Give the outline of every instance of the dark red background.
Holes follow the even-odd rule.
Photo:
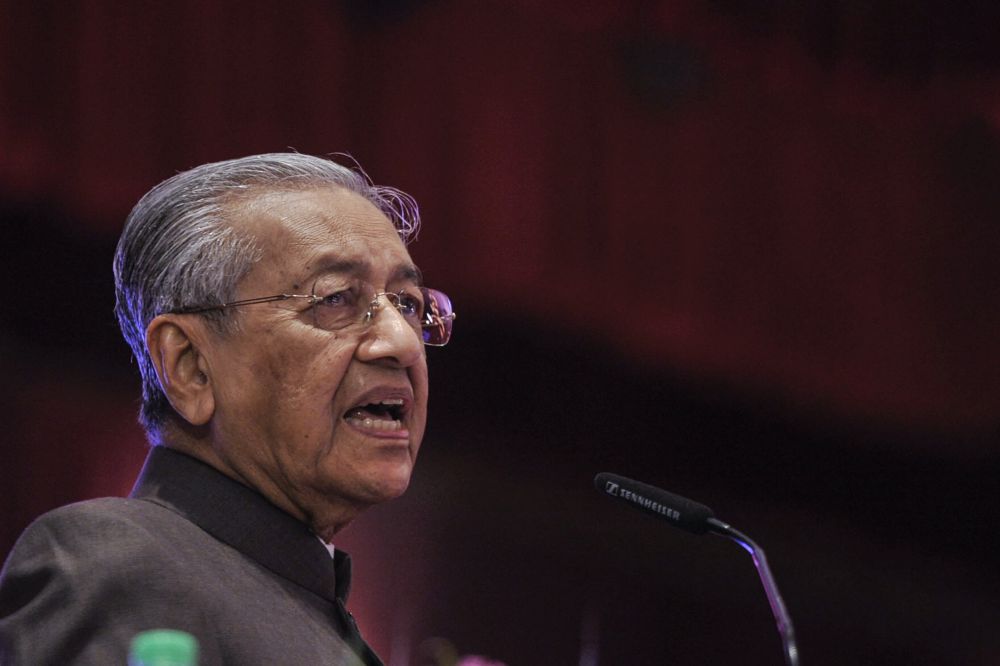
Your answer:
[[[432,423],[414,485],[407,497],[360,519],[341,540],[359,561],[353,604],[370,638],[393,666],[416,663],[433,635],[514,665],[581,663],[581,643],[596,644],[600,664],[780,663],[779,645],[749,557],[721,539],[690,537],[604,501],[589,488],[596,471],[616,471],[697,498],[764,544],[797,625],[805,664],[1000,663],[1000,609],[994,528],[998,499],[1000,264],[1000,11],[989,2],[782,2],[530,1],[177,2],[0,2],[0,211],[3,215],[5,303],[0,309],[5,433],[0,451],[0,555],[32,517],[62,502],[127,491],[145,451],[134,418],[139,384],[112,317],[111,254],[125,214],[142,192],[172,173],[200,163],[264,151],[351,152],[380,183],[397,185],[421,201],[426,227],[412,250],[429,281],[454,295],[460,315],[453,345],[432,352]]]

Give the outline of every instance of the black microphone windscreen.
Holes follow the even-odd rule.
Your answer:
[[[595,487],[598,491],[611,497],[619,499],[643,511],[668,522],[682,529],[695,534],[705,534],[709,529],[708,519],[713,518],[714,514],[711,509],[704,505],[647,484],[606,472],[597,474],[594,480]]]

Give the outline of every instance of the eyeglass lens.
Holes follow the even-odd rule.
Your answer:
[[[377,292],[373,286],[362,281],[348,286],[338,285],[325,285],[318,281],[313,288],[315,325],[326,330],[337,330],[363,320],[370,312],[373,316],[382,305],[379,299],[383,298],[396,308],[427,345],[438,346],[446,344],[450,338],[454,315],[449,297],[440,291],[422,287],[409,287],[397,292]]]
[[[427,288],[420,288],[425,297],[425,310],[422,323],[422,332],[424,343],[433,346],[443,346],[450,340],[454,318],[453,306],[449,297],[441,291]]]

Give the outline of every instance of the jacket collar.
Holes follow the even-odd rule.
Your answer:
[[[162,446],[153,446],[129,497],[153,502],[174,511],[194,523],[217,539],[229,545],[271,571],[331,601],[346,602],[350,581],[350,557],[338,548],[332,560],[328,551],[315,534],[303,523],[278,508],[256,491],[226,476],[212,467],[190,456]]]

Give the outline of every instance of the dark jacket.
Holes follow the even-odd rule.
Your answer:
[[[307,526],[271,504],[261,495],[189,456],[161,447],[153,447],[130,497],[98,499],[62,507],[39,518],[22,534],[0,574],[0,665],[11,666],[82,664],[125,664],[130,641],[137,632],[157,628],[179,629],[193,634],[200,644],[200,666],[223,664],[245,666],[285,664],[382,665],[362,639],[344,606],[350,579],[350,560],[338,550],[334,558]]]

